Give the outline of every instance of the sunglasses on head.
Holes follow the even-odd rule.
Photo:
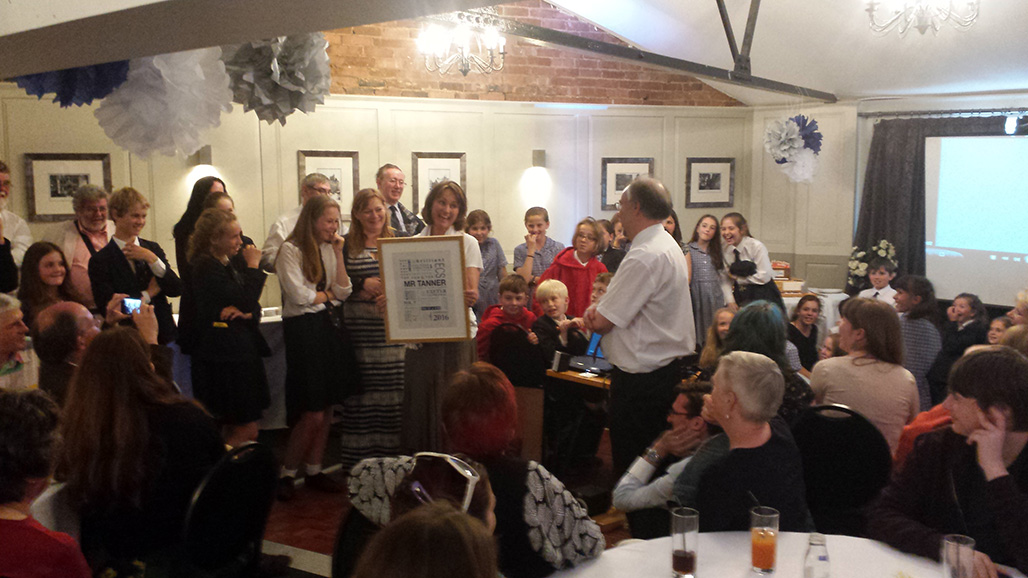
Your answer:
[[[416,468],[418,462],[426,462],[439,461],[447,464],[455,470],[466,480],[465,491],[462,504],[462,511],[466,513],[470,506],[474,490],[480,478],[478,472],[463,460],[451,455],[433,452],[419,452],[413,456]],[[432,498],[420,482],[415,481],[411,487],[412,491],[417,499],[423,503],[431,502]]]

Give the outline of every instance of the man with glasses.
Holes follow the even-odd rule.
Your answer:
[[[378,189],[384,197],[387,203],[387,209],[390,214],[390,223],[397,235],[402,237],[413,236],[421,232],[425,225],[419,217],[405,207],[400,201],[405,185],[405,177],[402,171],[396,165],[387,163],[376,172],[376,184]]]
[[[8,200],[11,189],[11,179],[9,167],[0,159],[0,291],[7,292],[14,290],[17,286],[17,269],[21,264],[26,251],[33,241],[30,230],[23,219],[8,209]]]
[[[332,191],[328,177],[320,173],[310,173],[301,180],[300,187],[301,203],[295,208],[280,216],[270,228],[262,249],[261,268],[269,272],[274,272],[274,265],[279,249],[287,237],[291,234],[297,223],[304,204],[310,199],[319,195],[330,195]],[[340,234],[344,234],[342,222],[340,222]]]
[[[70,269],[69,273],[72,297],[92,311],[97,311],[101,308],[95,304],[88,273],[88,267],[91,257],[109,243],[114,233],[114,223],[108,219],[108,193],[99,186],[88,184],[78,188],[73,196],[74,219],[57,224],[48,231],[44,239],[60,247],[69,263]]]

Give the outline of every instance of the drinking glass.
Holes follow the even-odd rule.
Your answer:
[[[943,565],[943,578],[974,578],[974,562],[975,540],[967,536],[955,534],[950,534],[943,537],[941,557]]]
[[[683,507],[675,507],[671,511],[672,562],[673,576],[680,578],[694,578],[696,570],[699,534],[699,512],[695,509]]]
[[[773,508],[759,506],[751,509],[751,562],[753,571],[760,574],[768,574],[774,572],[776,564],[776,542],[779,525],[779,512]]]

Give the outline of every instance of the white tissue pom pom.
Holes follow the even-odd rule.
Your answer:
[[[782,121],[773,121],[765,133],[764,148],[770,154],[775,161],[784,160],[792,160],[794,155],[804,147],[804,143],[799,134],[798,125],[790,119]]]
[[[284,125],[287,116],[298,110],[307,113],[313,112],[317,104],[322,104],[331,87],[331,68],[327,53],[328,43],[321,32],[281,37],[236,45],[223,47],[223,60],[230,76],[234,102],[241,103],[246,111],[254,110],[260,120],[270,123],[277,121]]]
[[[803,148],[794,154],[791,161],[781,166],[782,171],[794,182],[808,182],[812,181],[818,166],[818,162],[817,155],[809,149]]]
[[[216,47],[130,60],[128,80],[102,102],[94,113],[101,127],[112,141],[132,153],[145,158],[156,152],[169,156],[180,152],[185,155],[193,154],[206,143],[201,138],[201,133],[220,124],[220,113],[231,111],[232,94],[229,88],[229,77],[220,58],[221,49]]]

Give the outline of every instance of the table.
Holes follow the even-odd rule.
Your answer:
[[[580,372],[570,370],[562,371],[555,371],[548,368],[546,375],[552,378],[602,389],[609,389],[610,385],[610,380],[609,376],[587,376]]]
[[[846,536],[828,535],[827,542],[832,578],[940,578],[942,574],[941,565],[931,560],[902,553],[882,543]],[[666,578],[672,576],[670,537],[628,544],[605,551],[598,559],[586,562],[575,568],[553,574],[553,578]],[[697,573],[698,578],[756,578],[750,567],[750,536],[748,532],[700,533]],[[809,535],[805,533],[780,532],[778,540],[777,566],[774,578],[802,578]]]
[[[846,300],[849,296],[842,292],[834,292],[835,290],[826,290],[832,293],[824,293],[825,289],[819,289],[813,288],[809,291],[816,294],[822,300],[822,314],[817,323],[819,346],[823,341],[825,336],[828,335],[830,329],[835,327],[840,318],[840,314],[839,307],[842,301]],[[791,316],[792,312],[800,300],[800,297],[784,297],[783,300],[787,311],[787,315]]]

